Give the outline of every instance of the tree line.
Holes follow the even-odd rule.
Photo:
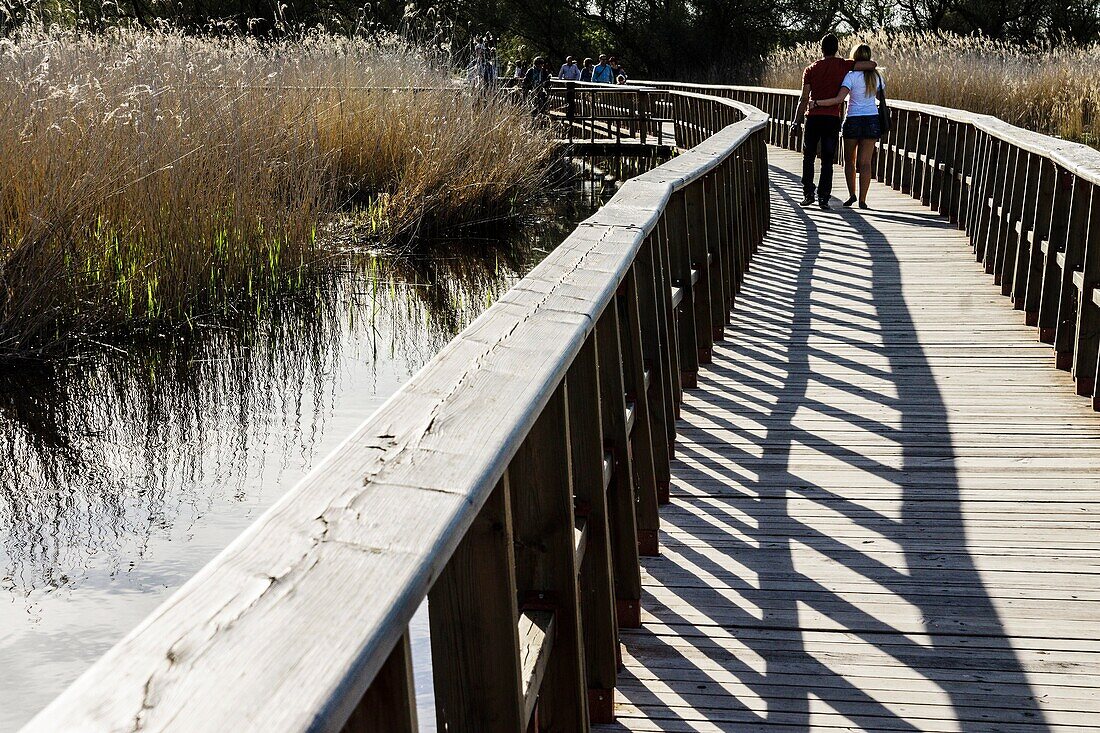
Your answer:
[[[690,79],[751,79],[759,69],[760,60],[773,48],[819,37],[827,31],[858,32],[886,28],[973,34],[1023,43],[1043,42],[1100,43],[1100,0],[371,0],[55,0],[0,0],[0,28],[8,31],[27,22],[100,29],[124,22],[150,26],[163,23],[189,31],[240,32],[262,36],[282,35],[320,26],[334,33],[400,32],[433,39],[446,38],[456,48],[468,48],[472,39],[491,32],[506,52],[548,54],[554,61],[568,54],[579,56],[613,53],[624,59],[633,75]]]

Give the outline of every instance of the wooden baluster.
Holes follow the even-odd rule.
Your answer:
[[[950,203],[954,188],[956,168],[954,149],[956,142],[956,131],[957,125],[951,120],[944,118],[939,122],[936,159],[934,169],[933,184],[930,196],[930,202],[933,209],[943,216],[950,216]]]
[[[1027,152],[1013,145],[1009,170],[1009,180],[1005,182],[1002,209],[998,230],[997,243],[997,256],[994,266],[994,283],[1000,285],[1003,296],[1011,292],[1013,264],[1016,256],[1016,225],[1019,220],[1026,180]]]
[[[907,110],[906,116],[907,120],[906,127],[905,152],[903,159],[901,185],[900,190],[906,194],[910,194],[915,190],[920,190],[916,187],[919,175],[916,158],[919,154],[920,116],[916,113]]]
[[[398,640],[393,649],[343,728],[341,733],[415,733],[418,729],[415,691],[410,640],[407,629]]]
[[[911,191],[912,173],[912,160],[909,156],[913,152],[916,141],[918,120],[917,113],[907,110],[903,113],[905,121],[898,160],[898,181],[897,190],[907,194]]]
[[[633,461],[639,555],[654,556],[658,554],[658,539],[660,523],[658,505],[658,489],[655,469],[654,436],[659,433],[652,425],[645,372],[639,303],[639,291],[636,268],[632,267],[626,276],[616,300],[619,308],[620,342],[622,349],[624,389],[627,409],[632,415],[627,424]]]
[[[967,179],[973,174],[974,166],[974,131],[971,125],[959,122],[956,126],[956,144],[954,150],[954,161],[953,194],[949,203],[949,213],[952,221],[961,229],[966,229],[966,215],[970,184]]]
[[[1054,255],[1060,271],[1059,300],[1055,325],[1054,346],[1056,353],[1056,364],[1059,369],[1072,370],[1077,318],[1077,294],[1072,275],[1080,269],[1084,256],[1084,246],[1087,230],[1091,194],[1089,182],[1082,177],[1074,176],[1068,218],[1068,226],[1063,252]]]
[[[886,174],[889,155],[888,151],[889,147],[887,141],[890,137],[889,133],[883,133],[879,140],[875,142],[876,154],[873,160],[873,166],[874,176],[877,181],[883,182],[889,181]]]
[[[640,624],[641,579],[639,562],[636,506],[633,477],[633,459],[625,417],[626,409],[617,308],[612,303],[596,323],[596,340],[599,369],[601,413],[605,447],[612,455],[612,478],[608,493],[609,518],[615,587],[617,621],[620,628],[637,628]]]
[[[667,364],[673,344],[665,332],[668,321],[663,311],[669,287],[668,281],[657,264],[657,236],[655,232],[643,242],[635,263],[637,274],[639,314],[642,338],[643,362],[649,375],[649,386],[646,391],[652,427],[653,458],[658,504],[668,503],[670,479],[671,443],[675,435],[674,400],[669,382],[670,371]]]
[[[589,726],[577,579],[574,502],[571,477],[571,456],[566,386],[563,382],[550,398],[510,463],[508,471],[513,519],[516,582],[521,612],[552,612],[553,641],[545,672],[537,691],[539,729],[558,731],[587,731]]]
[[[976,146],[976,153],[974,177],[971,186],[970,199],[968,203],[967,224],[967,230],[975,256],[976,261],[982,261],[984,257],[983,239],[984,221],[986,214],[986,203],[988,196],[988,183],[991,173],[993,142],[990,135],[979,131]]]
[[[747,270],[749,245],[747,214],[742,206],[745,171],[743,156],[739,150],[732,155],[728,165],[729,171],[728,175],[729,185],[727,192],[728,202],[727,206],[730,213],[732,255],[734,279],[731,291],[738,293]]]
[[[514,556],[510,491],[506,475],[496,486],[429,593],[429,614],[437,728],[454,733],[474,733],[487,730],[523,732],[526,728],[517,623],[519,619]]]
[[[925,120],[924,160],[922,166],[922,177],[919,197],[923,206],[932,207],[933,197],[933,192],[936,186],[936,175],[938,158],[940,154],[939,141],[940,143],[939,129],[943,121],[941,117],[922,114]]]
[[[721,166],[703,179],[703,191],[705,198],[705,225],[707,233],[706,244],[710,260],[707,272],[711,296],[710,301],[711,310],[710,317],[712,343],[724,339],[724,327],[729,321],[731,295],[727,291],[727,257],[723,235],[723,218],[720,212],[721,197],[720,186]]]
[[[733,209],[731,202],[731,183],[733,157],[731,154],[719,167],[716,172],[716,208],[718,219],[719,240],[722,252],[723,291],[726,299],[724,305],[725,317],[723,325],[729,325],[731,321],[730,312],[735,303],[737,280],[737,259],[734,243],[735,239]]]
[[[983,255],[981,260],[987,273],[993,273],[996,254],[996,240],[1001,210],[1001,199],[1004,189],[1004,184],[1008,169],[1008,160],[1010,153],[1010,146],[997,138],[991,138],[990,174],[984,194],[986,200],[983,207],[981,242]]]
[[[996,191],[991,220],[991,225],[986,247],[986,271],[993,275],[995,285],[999,285],[1001,281],[1006,235],[1006,219],[1010,208],[1009,204],[1013,194],[1013,185],[1019,149],[1010,143],[1003,142],[996,186]]]
[[[898,189],[898,152],[904,133],[904,116],[900,110],[892,109],[893,121],[893,130],[889,133],[883,181],[886,185]]]
[[[1064,258],[1070,225],[1074,184],[1073,174],[1056,165],[1053,197],[1051,209],[1049,237],[1044,252],[1044,269],[1039,308],[1039,340],[1044,343],[1054,344],[1061,296],[1062,268],[1059,258],[1060,252]]]
[[[1100,185],[1090,184],[1090,197],[1091,201],[1087,227],[1084,233],[1084,246],[1080,271],[1073,274],[1072,279],[1078,302],[1076,332],[1072,372],[1078,394],[1084,396],[1094,396],[1098,355],[1100,348],[1100,305],[1095,298],[1100,281]]]
[[[1035,214],[1024,304],[1027,326],[1038,326],[1043,287],[1045,280],[1045,254],[1049,248],[1051,233],[1051,216],[1057,177],[1056,165],[1045,156],[1039,160],[1039,181],[1035,204]]]
[[[767,150],[762,137],[758,137],[754,151],[752,164],[755,172],[756,187],[752,199],[753,211],[757,223],[755,240],[753,250],[754,254],[770,226],[770,179]]]
[[[1011,297],[1014,309],[1023,310],[1025,306],[1025,293],[1030,266],[1033,238],[1032,233],[1035,223],[1035,216],[1042,157],[1037,155],[1025,152],[1025,176],[1020,199],[1016,204],[1017,216],[1010,232],[1013,242],[1009,249],[1010,262],[1006,264],[1006,283],[1002,283],[1002,293]]]
[[[682,397],[681,372],[679,358],[678,305],[673,303],[672,292],[675,278],[670,261],[666,223],[663,216],[654,231],[653,240],[655,257],[653,262],[659,273],[658,286],[659,302],[664,301],[661,311],[662,325],[661,331],[663,352],[666,358],[663,363],[669,388],[666,400],[668,414],[672,416],[668,427],[669,455],[674,453],[675,426],[674,422],[679,416],[679,410]]]
[[[760,238],[759,233],[760,220],[756,214],[757,210],[754,206],[757,202],[756,188],[758,184],[757,173],[754,163],[755,152],[745,151],[739,155],[739,161],[742,173],[743,185],[741,193],[740,208],[746,213],[745,220],[748,247],[747,258],[749,262],[756,251]]]
[[[576,83],[572,81],[567,81],[565,87],[565,102],[566,114],[567,136],[568,142],[572,145],[574,136],[574,128],[576,117]]]
[[[695,281],[692,288],[695,321],[696,345],[699,364],[710,364],[713,341],[713,332],[711,310],[712,285],[711,280],[710,255],[708,249],[707,213],[705,204],[706,196],[703,180],[699,180],[685,188],[687,235],[688,248]]]
[[[685,191],[678,191],[671,196],[665,210],[665,218],[671,269],[674,278],[672,287],[680,289],[681,297],[678,307],[677,329],[678,335],[678,347],[682,387],[687,390],[696,386],[699,367],[699,353],[697,349],[696,309],[694,299],[694,289],[691,276],[692,263],[688,244]]]
[[[568,408],[573,481],[578,526],[583,522],[583,555],[579,560],[580,590],[589,711],[591,723],[611,723],[614,718],[614,693],[618,664],[618,627],[616,621],[607,487],[604,468],[605,456],[601,410],[596,337],[593,332],[587,338],[567,375]]]

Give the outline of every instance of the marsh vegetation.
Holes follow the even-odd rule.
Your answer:
[[[879,32],[850,37],[841,41],[841,52],[857,41],[869,43],[893,93],[903,99],[990,114],[1012,124],[1043,133],[1100,146],[1100,45],[1054,45],[994,40],[986,37],[930,33]],[[801,88],[802,69],[821,54],[816,43],[807,43],[774,52],[766,58],[763,85],[787,88]]]
[[[551,150],[547,132],[532,125],[526,109],[504,97],[481,95],[454,83],[446,59],[391,37],[371,41],[313,33],[292,40],[263,42],[245,37],[190,36],[167,31],[113,29],[103,33],[49,32],[31,27],[0,42],[0,356],[36,354],[76,339],[95,340],[120,330],[173,328],[217,311],[262,309],[272,294],[309,287],[319,265],[350,249],[412,243],[415,233],[433,233],[511,215],[538,188]]]

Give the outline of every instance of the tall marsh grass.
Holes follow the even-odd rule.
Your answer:
[[[163,32],[121,30],[102,35],[29,31],[0,43],[0,356],[37,351],[76,335],[93,336],[123,327],[179,321],[246,301],[307,283],[311,267],[330,253],[329,234],[353,210],[372,240],[397,241],[424,227],[441,228],[502,215],[538,186],[551,142],[519,105],[454,86],[446,63],[398,41],[382,43],[314,35],[299,41],[263,44],[248,39],[198,38]]]
[[[1018,126],[1100,147],[1100,44],[1085,46],[1022,45],[979,37],[942,34],[880,31],[841,39],[841,52],[857,42],[868,42],[887,79],[889,93],[900,99],[945,106],[993,115]],[[777,51],[766,58],[762,84],[778,87],[801,88],[801,70],[821,55],[815,42]]]

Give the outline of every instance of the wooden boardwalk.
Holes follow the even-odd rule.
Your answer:
[[[759,730],[1023,731],[1100,729],[1100,420],[1070,381],[976,263],[964,236],[915,200],[876,184],[870,196],[874,211],[800,209],[797,156],[772,147],[773,223],[738,299],[733,326],[683,405],[670,505],[662,511],[661,556],[644,560],[643,629],[625,632],[616,724],[598,730],[674,731]]]

